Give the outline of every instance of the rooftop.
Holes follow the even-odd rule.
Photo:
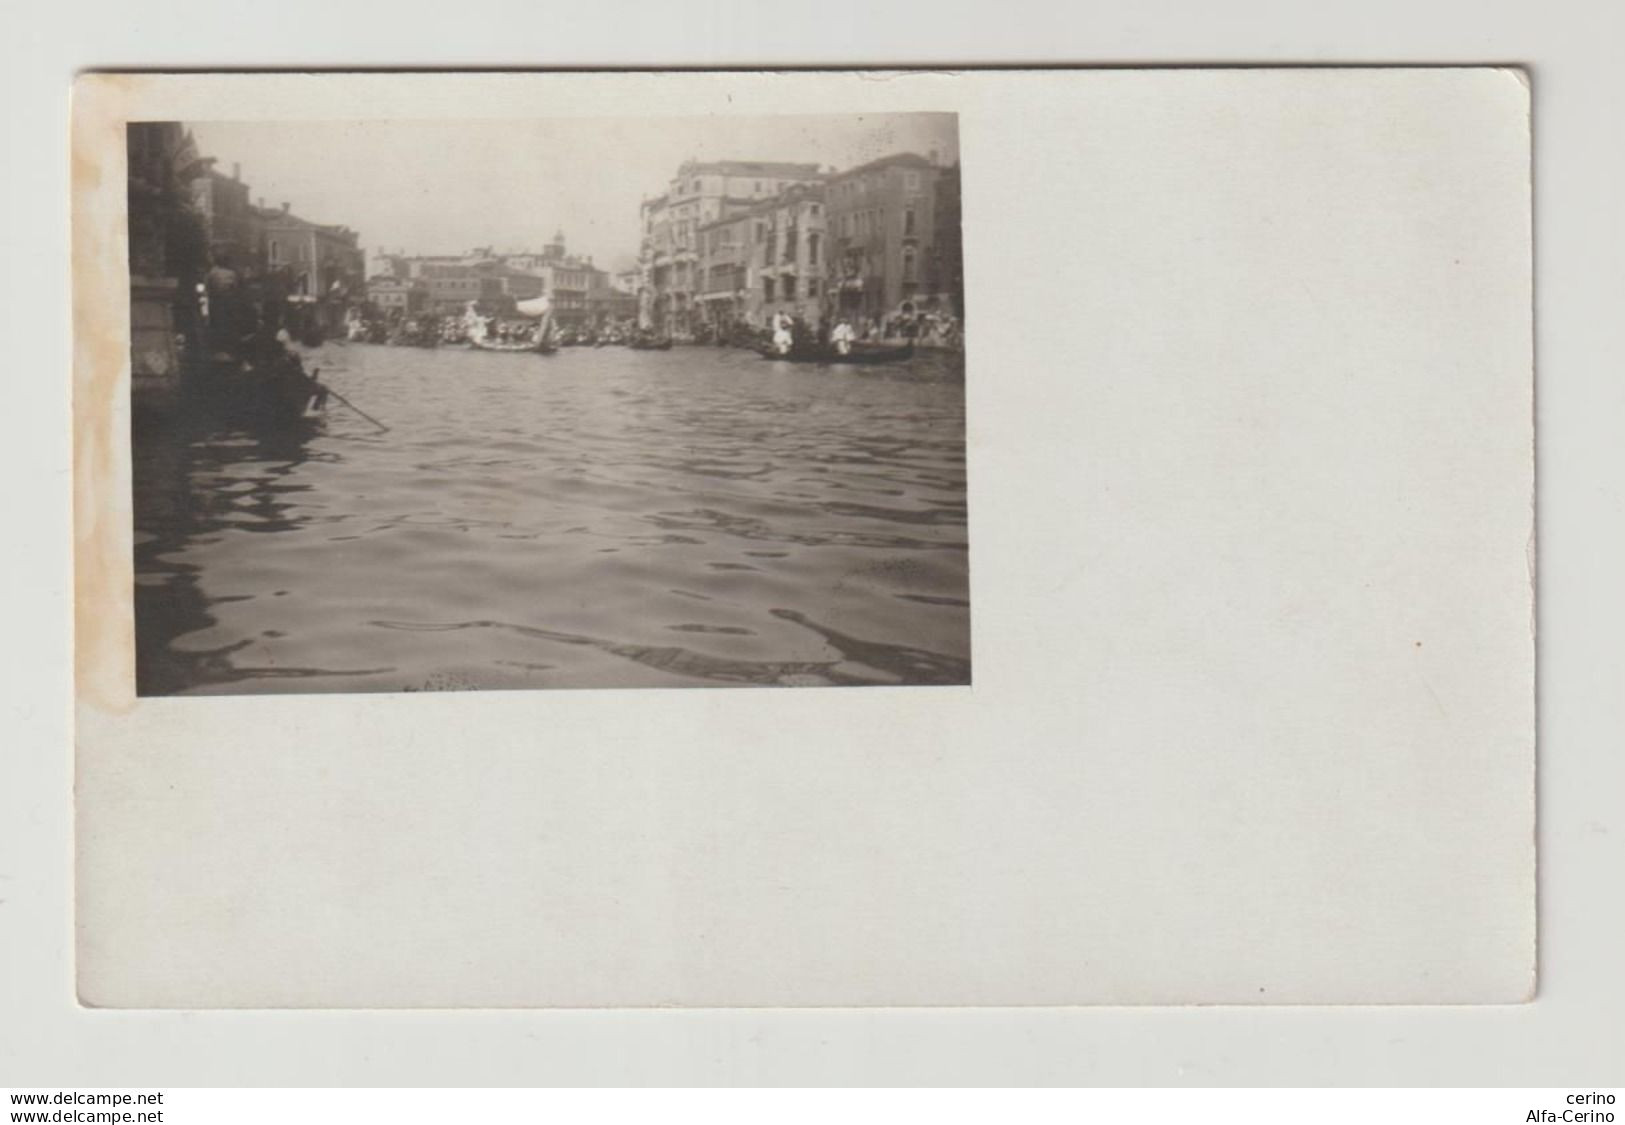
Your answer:
[[[356,233],[343,224],[324,224],[311,221],[280,208],[257,208],[259,217],[267,223],[287,227],[310,229],[348,237]]]
[[[889,167],[932,169],[939,167],[927,158],[915,153],[903,152],[889,155],[843,171],[837,172],[832,179],[843,179],[854,175]]]
[[[698,173],[738,176],[790,177],[810,177],[819,175],[819,165],[815,163],[767,162],[728,160],[702,162],[692,161],[685,163],[679,170],[679,176]]]

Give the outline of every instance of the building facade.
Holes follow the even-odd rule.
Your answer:
[[[367,282],[367,300],[385,315],[396,314],[410,316],[428,309],[430,302],[430,291],[423,282],[399,277],[385,275],[374,277]]]
[[[265,261],[267,270],[284,272],[288,280],[290,295],[342,302],[363,292],[365,263],[356,232],[342,225],[324,225],[309,221],[292,213],[286,203],[279,211],[261,212],[265,243]]]
[[[637,297],[610,283],[597,283],[586,293],[586,320],[591,326],[600,327],[633,319],[637,316]]]
[[[943,170],[927,158],[913,153],[898,153],[831,176],[827,196],[832,303],[838,313],[853,317],[883,318],[896,313],[912,311],[933,296],[927,274],[937,232],[937,184]]]
[[[127,127],[128,262],[130,278],[131,376],[132,395],[137,405],[165,400],[179,388],[181,358],[176,346],[177,333],[189,339],[189,346],[195,346],[201,327],[199,306],[193,295],[208,269],[207,229],[195,206],[195,182],[208,169],[188,130],[174,122],[131,122]]]
[[[500,280],[459,259],[447,260],[426,260],[410,263],[409,278],[420,282],[426,291],[429,311],[437,315],[448,316],[461,314],[470,303],[488,302],[500,296]]]
[[[747,319],[760,326],[781,312],[815,325],[825,312],[828,241],[825,185],[798,185],[752,210],[757,303],[747,313]]]
[[[210,257],[213,264],[238,271],[263,269],[264,263],[264,226],[259,209],[251,202],[249,186],[240,179],[240,165],[234,165],[230,177],[212,168],[193,182],[193,203],[208,232]]]
[[[932,292],[940,296],[947,305],[945,311],[962,322],[965,317],[960,167],[957,163],[942,170],[937,179],[935,190],[934,239],[930,251],[929,281]]]
[[[693,332],[704,319],[698,298],[707,281],[701,261],[700,229],[741,213],[797,185],[822,182],[823,175],[817,164],[737,161],[701,162],[691,160],[680,166],[662,194],[644,201],[640,208],[639,317],[644,324],[673,335]]]
[[[760,222],[749,210],[742,214],[715,220],[699,228],[697,235],[700,247],[701,263],[695,297],[702,322],[718,329],[743,321],[753,323],[760,307],[756,267],[761,253],[756,232]]]
[[[609,310],[605,300],[594,300],[594,294],[609,289],[609,273],[594,266],[591,258],[569,255],[562,230],[540,251],[498,252],[490,247],[479,247],[459,255],[410,256],[403,253],[378,255],[374,262],[374,276],[420,281],[428,293],[428,307],[438,315],[458,315],[473,301],[487,314],[511,312],[515,303],[549,297],[555,319],[562,327],[582,325]]]

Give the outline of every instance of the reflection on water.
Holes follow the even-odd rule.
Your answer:
[[[251,433],[194,422],[137,431],[134,453],[138,691],[143,694],[736,685],[968,684],[970,672],[962,377],[956,361],[922,357],[898,369],[828,369],[763,361],[747,351],[568,349],[555,356],[328,345],[310,356],[330,385],[391,427],[383,433],[334,401],[325,420],[296,432]]]

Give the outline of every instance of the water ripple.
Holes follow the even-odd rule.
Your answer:
[[[137,687],[143,693],[409,691],[611,686],[964,684],[971,674],[962,374],[954,363],[921,358],[898,370],[797,370],[763,364],[750,353],[691,348],[662,353],[570,348],[552,357],[330,345],[316,359],[336,390],[391,425],[386,435],[339,407],[321,423],[278,435],[248,432],[201,417],[134,434]]]

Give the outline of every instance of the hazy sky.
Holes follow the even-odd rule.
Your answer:
[[[614,269],[631,264],[637,254],[639,201],[660,192],[685,158],[793,161],[845,168],[898,151],[937,152],[945,162],[958,159],[957,120],[953,114],[879,114],[875,115],[681,118],[550,119],[527,121],[379,121],[264,123],[190,122],[201,153],[218,158],[217,169],[229,175],[235,161],[255,198],[274,208],[286,200],[302,218],[356,228],[369,255],[379,247],[416,253],[455,253],[487,244],[500,250],[538,249],[561,227],[572,252],[593,255],[597,265]]]

